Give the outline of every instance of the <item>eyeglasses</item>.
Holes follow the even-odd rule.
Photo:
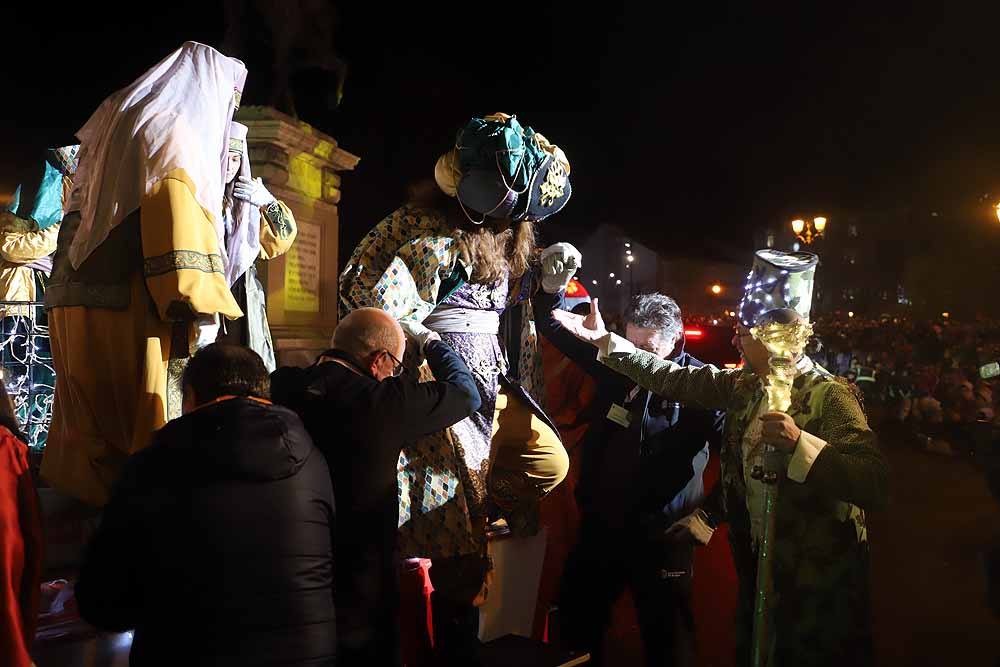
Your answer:
[[[387,350],[383,350],[387,356],[394,361],[394,367],[392,373],[392,377],[398,377],[402,375],[405,371],[405,367],[403,364],[403,362],[396,358],[392,353]]]

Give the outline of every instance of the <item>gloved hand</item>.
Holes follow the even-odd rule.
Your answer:
[[[425,346],[431,341],[436,340],[440,341],[441,339],[437,333],[431,330],[420,323],[410,320],[399,321],[400,325],[408,339],[415,345],[416,345],[421,356],[424,354]]]
[[[716,530],[709,525],[707,512],[699,508],[687,516],[682,518],[674,523],[665,531],[664,536],[668,541],[685,542],[706,546]]]
[[[258,178],[249,180],[240,177],[234,184],[233,197],[240,200],[246,201],[259,208],[271,203],[276,199],[267,189],[263,184],[262,179]]]
[[[574,246],[568,243],[563,242],[554,244],[545,249],[541,254],[542,268],[542,285],[545,292],[551,294],[556,294],[565,289],[571,279],[582,265],[582,255]]]
[[[215,342],[217,338],[220,326],[218,314],[210,316],[201,316],[194,321],[194,339],[192,342],[190,352],[192,356],[199,350]]]

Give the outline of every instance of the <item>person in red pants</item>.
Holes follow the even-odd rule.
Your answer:
[[[13,406],[4,384],[0,380],[0,593],[3,603],[0,609],[0,664],[12,667],[27,667],[32,664],[29,651],[34,636],[39,608],[39,587],[42,558],[41,520],[37,496],[28,464],[28,450],[14,414]]]

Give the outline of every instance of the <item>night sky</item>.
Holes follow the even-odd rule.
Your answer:
[[[480,3],[472,7],[445,3],[339,2],[335,49],[351,66],[340,109],[324,109],[329,85],[306,78],[295,81],[300,117],[336,137],[343,147],[363,158],[356,172],[345,176],[341,212],[343,243],[348,246],[399,202],[406,182],[432,172],[435,158],[453,142],[455,131],[470,114],[511,111],[565,149],[573,165],[574,198],[560,218],[579,230],[604,222],[614,222],[661,250],[749,244],[753,228],[811,211],[870,211],[903,206],[954,212],[969,217],[992,215],[976,198],[988,192],[1000,198],[1000,11],[940,2],[894,9],[824,2],[827,8],[713,3],[703,9],[647,8],[655,3],[597,3],[600,9],[584,10],[584,3]],[[66,144],[100,102],[188,39],[219,45],[224,30],[221,3],[136,3],[126,12],[88,3],[69,11],[12,9],[4,40],[7,97],[0,125],[0,192],[8,192],[47,146]],[[254,104],[254,70],[252,65],[245,104]]]

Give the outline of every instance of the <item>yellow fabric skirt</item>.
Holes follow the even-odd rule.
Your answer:
[[[491,475],[498,480],[505,478],[514,494],[535,503],[548,494],[565,479],[569,468],[569,457],[558,435],[532,411],[531,407],[509,394],[505,388],[501,387],[496,403],[492,441],[493,461],[491,467]],[[494,483],[491,490],[497,492],[503,483]]]
[[[50,338],[56,375],[55,399],[51,425],[41,468],[42,477],[55,489],[98,507],[107,504],[111,487],[116,480],[127,457],[149,444],[152,432],[180,413],[180,393],[175,378],[168,396],[168,365],[170,354],[171,326],[158,317],[141,274],[137,272],[131,281],[131,306],[123,311],[79,306],[53,308],[49,313]]]

